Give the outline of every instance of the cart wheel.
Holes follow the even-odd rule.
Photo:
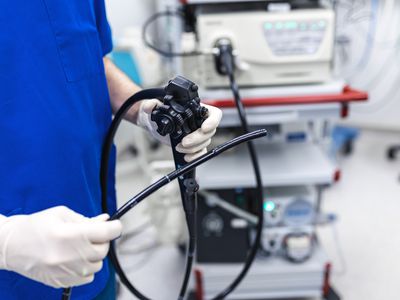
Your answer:
[[[195,300],[196,299],[195,294],[195,292],[193,291],[191,291],[188,293],[187,300]]]
[[[340,297],[332,287],[330,287],[327,294],[324,296],[324,300],[338,300],[342,299]]]
[[[352,154],[353,153],[354,145],[353,140],[349,140],[343,145],[342,150],[343,155],[348,156]]]
[[[397,151],[398,153],[399,149],[395,147],[390,147],[387,152],[387,158],[390,160],[395,160],[397,156]]]

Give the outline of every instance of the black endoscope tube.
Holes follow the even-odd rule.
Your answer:
[[[226,151],[243,143],[266,136],[267,130],[258,130],[253,132],[240,136],[217,147],[192,162],[187,164],[163,177],[153,184],[148,187],[124,204],[109,220],[119,219],[143,200],[167,184],[197,167]],[[137,102],[146,99],[157,98],[162,97],[165,93],[163,89],[150,89],[139,92],[127,100],[115,116],[106,138],[102,155],[102,160],[100,174],[102,197],[102,203],[103,211],[107,212],[107,178],[109,166],[109,158],[115,134],[122,119],[126,112]],[[151,300],[140,293],[130,282],[123,270],[120,264],[115,251],[114,243],[111,244],[109,256],[123,284],[137,297],[142,300]],[[69,300],[72,292],[71,288],[63,289],[62,300]]]
[[[150,99],[165,97],[165,89],[146,89],[141,91],[140,91],[128,99],[121,107],[116,114],[112,122],[104,143],[102,154],[100,176],[101,188],[102,206],[103,212],[108,213],[107,200],[108,188],[107,183],[109,168],[109,159],[115,135],[119,126],[125,115],[132,106],[139,101]],[[112,242],[110,248],[109,257],[121,281],[129,290],[133,294],[141,300],[151,300],[144,295],[132,285],[122,268],[117,256],[114,242]]]
[[[267,135],[266,131],[261,131],[243,137],[235,139],[213,150],[192,163],[182,166],[177,170],[166,176],[142,192],[138,194],[137,200],[133,199],[120,208],[115,215],[111,217],[111,220],[120,218],[127,212],[141,201],[166,184],[182,175],[191,171],[196,167],[201,164],[229,149],[241,143]],[[164,97],[165,93],[164,89],[151,89],[147,90],[142,90],[127,100],[119,110],[115,116],[105,140],[102,156],[101,169],[101,178],[102,200],[103,211],[107,213],[107,189],[108,163],[114,137],[119,125],[127,111],[137,102],[141,100]],[[129,280],[123,270],[117,256],[113,241],[109,253],[109,257],[122,283],[137,297],[142,300],[151,300],[137,290]],[[193,259],[189,254],[184,278],[180,293],[180,300],[186,290],[190,275],[190,271]],[[190,241],[189,248],[194,248],[194,241]],[[189,226],[190,230],[194,229],[194,226]],[[195,222],[195,217],[190,220]],[[188,249],[190,254],[190,249]]]
[[[120,219],[128,212],[146,198],[172,181],[189,172],[213,158],[234,147],[246,142],[266,136],[267,132],[264,128],[238,137],[219,146],[192,162],[187,164],[179,169],[175,170],[167,175],[163,177],[156,182],[149,186],[124,204],[110,219],[111,220]],[[125,275],[119,262],[115,255],[115,252],[110,252],[111,259],[114,259],[113,263],[120,278],[131,292],[136,291],[140,294],[133,286]],[[148,298],[138,298],[141,299],[146,299],[151,300]]]
[[[143,190],[124,204],[109,220],[114,220],[119,219],[123,216],[134,207],[140,203],[140,202],[172,181],[185,174],[197,167],[216,157],[224,152],[241,144],[247,142],[263,137],[267,136],[267,131],[264,129],[260,129],[240,136],[233,139],[213,149],[197,159],[176,170],[173,171],[167,175],[164,176],[154,183]]]
[[[263,187],[259,163],[254,145],[250,140],[247,145],[254,171],[256,182],[256,192],[258,200],[257,207],[258,222],[256,228],[256,235],[255,240],[242,270],[230,285],[224,290],[211,300],[219,300],[224,299],[239,285],[246,275],[255,259],[259,248],[260,248],[264,220],[263,205]],[[231,44],[226,42],[218,45],[219,51],[219,62],[223,67],[223,72],[229,77],[230,87],[232,91],[239,116],[244,133],[248,133],[249,129],[243,104],[240,96],[239,89],[236,83],[234,75],[234,63],[233,50]]]
[[[129,201],[119,209],[115,215],[111,217],[111,220],[120,218],[131,209],[144,199],[149,196],[163,186],[182,175],[191,171],[196,167],[201,164],[231,148],[247,141],[265,136],[268,133],[264,130],[260,130],[247,136],[237,138],[221,146],[216,148],[193,162],[182,166],[177,170],[164,177],[154,184],[140,193],[134,198]],[[107,185],[108,161],[111,150],[113,139],[120,123],[123,117],[130,107],[140,99],[159,98],[165,94],[164,90],[160,89],[145,90],[140,94],[136,94],[125,102],[116,115],[113,121],[105,141],[102,158],[101,178],[103,211],[107,212]],[[137,297],[142,300],[151,300],[137,290],[129,280],[124,272],[116,254],[114,243],[111,244],[109,256],[122,283]],[[193,256],[190,253],[196,242],[191,240],[189,244],[189,254],[184,278],[180,293],[181,300],[186,290],[190,275],[190,271],[193,260]],[[194,216],[187,222],[195,222]],[[193,230],[195,226],[188,226],[189,230]]]
[[[164,89],[146,89],[138,92],[128,99],[121,107],[116,114],[111,124],[106,136],[101,159],[100,178],[101,190],[102,210],[104,213],[108,213],[107,200],[107,196],[108,192],[107,187],[107,183],[109,168],[109,159],[113,143],[113,139],[120,124],[128,110],[136,103],[143,100],[163,97],[165,93]],[[122,269],[117,258],[113,242],[112,241],[110,248],[109,256],[121,280],[131,292],[141,299],[150,300],[144,296],[132,286]],[[62,300],[68,300],[71,298],[72,288],[64,288],[62,295]]]
[[[187,250],[187,254],[185,271],[179,295],[178,300],[183,300],[186,293],[192,269],[196,247],[196,226],[197,194],[198,186],[195,179],[196,175],[195,168],[194,169],[186,173],[179,177],[179,187],[187,226],[189,239]],[[176,169],[178,169],[187,164],[184,158],[184,153],[179,153],[176,149],[177,145],[182,141],[182,135],[177,139],[171,138],[171,146]]]

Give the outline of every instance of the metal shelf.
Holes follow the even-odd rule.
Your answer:
[[[282,257],[276,256],[265,258],[257,258],[248,275],[241,284],[236,291],[231,294],[227,299],[268,299],[300,297],[321,297],[323,292],[324,278],[328,263],[328,259],[323,249],[318,245],[314,251],[313,256],[307,261],[301,264],[291,263]],[[200,264],[195,267],[202,275],[205,300],[208,299],[228,285],[232,279],[233,274],[237,274],[240,270],[242,266],[241,264]]]
[[[252,107],[246,109],[247,117],[249,125],[256,126],[268,125],[301,121],[327,120],[332,119],[339,119],[342,115],[342,105],[335,103],[331,103],[327,104],[297,105],[268,106]],[[236,108],[223,108],[223,117],[220,124],[220,127],[233,127],[240,126],[240,121],[237,110]]]
[[[256,106],[289,105],[304,104],[302,105],[316,104],[321,103],[319,104],[336,103],[347,104],[351,102],[359,102],[368,100],[368,94],[365,92],[353,89],[346,85],[341,92],[329,94],[311,94],[303,95],[300,93],[297,95],[286,95],[268,96],[268,95],[256,97],[245,96],[245,94],[242,94],[242,101],[244,105],[248,107],[252,106]],[[231,107],[235,106],[234,100],[230,96],[226,98],[203,98],[205,103],[222,108]]]
[[[296,97],[307,96],[324,95],[341,94],[346,85],[343,80],[333,80],[333,81],[325,83],[282,86],[258,87],[247,88],[243,87],[240,88],[242,98],[246,99],[275,98],[281,97],[283,101],[286,97]],[[230,89],[226,88],[224,89],[201,89],[200,94],[205,101],[223,101],[221,100],[232,98],[232,93]]]
[[[286,86],[262,88],[241,89],[242,102],[246,108],[248,119],[250,125],[260,125],[275,124],[300,121],[326,120],[343,118],[347,116],[348,112],[348,103],[356,101],[366,101],[368,97],[366,93],[352,89],[348,86],[346,86],[344,81],[337,80],[328,83],[292,86]],[[232,96],[231,91],[227,89],[217,89],[215,90],[202,90],[201,94],[204,103],[219,107],[223,110],[224,114],[221,124],[222,127],[227,127],[238,126],[240,123]]]
[[[324,185],[333,183],[336,170],[336,166],[328,158],[319,145],[311,143],[272,143],[260,145],[256,147],[261,169],[263,183],[265,187],[301,185]],[[254,173],[246,147],[240,147],[236,151],[226,154],[215,159],[210,163],[198,168],[198,181],[202,189],[221,189],[255,187]]]

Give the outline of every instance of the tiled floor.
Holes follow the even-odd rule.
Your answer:
[[[343,266],[340,265],[331,229],[326,227],[320,231],[323,243],[331,255],[338,274],[333,277],[333,282],[345,300],[391,300],[400,299],[400,287],[399,283],[400,273],[400,179],[400,161],[390,162],[385,158],[387,147],[392,144],[400,141],[400,133],[395,134],[376,132],[366,132],[360,137],[353,155],[341,161],[342,173],[342,181],[325,192],[325,210],[336,212],[339,217],[337,226],[338,236],[346,262],[346,269],[343,275]]]
[[[336,227],[337,238],[332,227],[320,228],[319,236],[333,263],[334,271],[332,282],[344,300],[390,300],[400,299],[400,184],[399,180],[400,170],[400,162],[388,162],[385,158],[385,150],[391,143],[400,142],[400,134],[375,132],[364,132],[356,143],[355,152],[351,157],[341,159],[342,179],[338,184],[326,190],[324,197],[324,211],[337,213],[339,217]],[[122,258],[123,264],[127,272],[140,289],[154,300],[175,300],[184,263],[181,255],[175,246],[155,247],[156,235],[154,227],[147,227],[142,233],[129,238],[119,249],[124,251]],[[125,200],[147,182],[142,173],[130,170],[135,168],[132,162],[132,167],[124,165],[125,170],[118,182],[118,190],[119,198]],[[147,222],[144,212],[147,208],[145,203],[124,218],[125,228],[128,231]],[[118,300],[134,299],[123,288]],[[340,258],[339,251],[342,251],[345,263]]]

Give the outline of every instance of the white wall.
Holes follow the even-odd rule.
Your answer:
[[[123,32],[126,27],[135,26],[141,26],[148,17],[155,12],[155,2],[157,1],[151,0],[106,0],[107,12],[109,21],[113,31],[114,38],[117,39],[122,36]]]
[[[341,0],[340,12],[342,16],[339,20],[338,31],[339,36],[348,36],[350,43],[342,49],[348,56],[342,70],[352,86],[368,91],[370,95],[370,101],[366,104],[352,106],[350,122],[358,125],[376,128],[400,130],[400,0],[372,0],[366,1]],[[372,9],[375,1],[378,3],[377,13]],[[367,40],[372,46],[367,48]]]

